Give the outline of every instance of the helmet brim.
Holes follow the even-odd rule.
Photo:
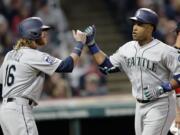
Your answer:
[[[131,17],[129,18],[131,21],[135,21],[147,24],[147,22],[139,18],[135,17]]]
[[[46,31],[51,29],[51,27],[46,25],[44,25],[40,28],[44,31]]]

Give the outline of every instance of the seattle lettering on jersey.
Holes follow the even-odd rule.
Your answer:
[[[157,63],[153,61],[151,61],[145,58],[141,57],[133,57],[129,58],[125,57],[125,60],[128,68],[135,67],[135,66],[142,67],[144,68],[152,71],[155,72],[157,71]]]
[[[13,51],[11,52],[10,52],[7,58],[7,60],[14,60],[18,62],[19,62],[20,59],[22,55],[23,54],[17,51]]]

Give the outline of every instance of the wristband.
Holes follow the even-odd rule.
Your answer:
[[[164,92],[168,92],[172,91],[172,86],[169,82],[167,83],[162,83],[161,87],[163,88]]]
[[[72,52],[78,55],[79,57],[81,54],[81,50],[82,52],[83,46],[84,46],[82,42],[79,42],[74,48]]]
[[[94,45],[88,46],[91,53],[94,54],[100,51],[100,50],[96,43],[92,44]]]

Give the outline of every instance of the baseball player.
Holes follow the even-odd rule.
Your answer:
[[[172,125],[171,126],[170,130],[172,134],[173,133],[175,135],[180,135],[180,87],[175,89],[176,95],[176,118]],[[180,21],[179,23],[178,21],[177,26],[175,30],[177,34],[175,45],[174,47],[178,50],[178,53],[180,53]]]
[[[43,24],[41,18],[35,17],[31,17],[22,21],[19,25],[19,33],[21,37],[17,42],[14,49],[6,54],[5,58],[1,66],[0,71],[0,82],[3,87],[2,95],[3,99],[2,105],[0,109],[0,122],[4,135],[38,135],[37,128],[34,119],[32,115],[32,110],[33,106],[37,105],[42,90],[43,84],[45,78],[45,74],[51,75],[55,72],[61,73],[62,72],[72,72],[73,68],[78,61],[85,42],[86,42],[86,35],[78,30],[73,32],[73,36],[78,43],[74,48],[70,56],[63,60],[54,57],[46,53],[41,52],[36,49],[37,47],[46,45],[48,37],[47,32],[50,28],[49,26]]]
[[[120,71],[126,73],[132,85],[132,93],[136,100],[135,123],[135,129],[136,135],[167,135],[169,129],[172,123],[175,118],[175,97],[173,93],[172,89],[179,86],[180,64],[179,59],[180,57],[176,49],[165,44],[157,39],[153,38],[152,34],[156,29],[158,22],[158,16],[155,12],[150,9],[145,8],[141,8],[136,11],[135,15],[129,19],[133,21],[133,27],[132,34],[133,40],[126,43],[117,50],[114,54],[109,57],[102,51],[99,48],[94,39],[95,37],[95,26],[91,26],[87,27],[85,31],[87,34],[87,41],[86,43],[96,62],[99,66],[101,71],[106,74]]]

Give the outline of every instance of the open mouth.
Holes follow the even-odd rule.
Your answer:
[[[133,32],[132,34],[133,36],[137,35],[137,33]]]
[[[133,31],[132,34],[137,34],[137,33]]]

